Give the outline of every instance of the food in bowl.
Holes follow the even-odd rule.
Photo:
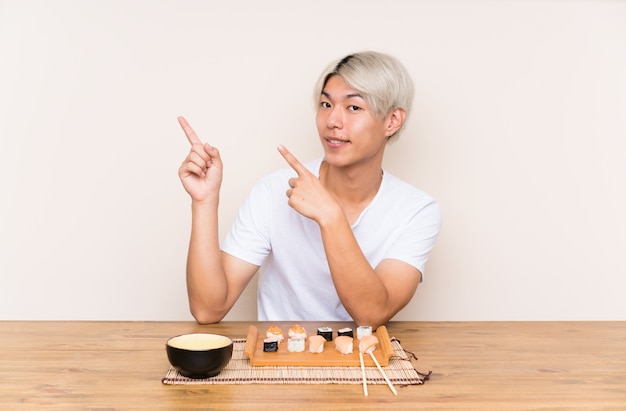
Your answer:
[[[233,345],[233,341],[229,338],[225,336],[214,334],[195,333],[193,334],[185,334],[170,338],[166,343],[166,350],[168,358],[171,364],[181,375],[192,378],[208,378],[218,375],[228,363],[232,357]]]

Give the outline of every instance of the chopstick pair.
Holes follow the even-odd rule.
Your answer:
[[[376,358],[373,353],[371,349],[368,353],[374,362],[380,372],[384,378],[387,384],[394,395],[397,395],[397,391],[389,379]],[[362,373],[363,386],[364,396],[368,396],[368,392],[366,378],[364,360],[363,355],[363,351],[359,350],[360,361]]]

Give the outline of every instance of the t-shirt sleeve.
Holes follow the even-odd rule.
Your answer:
[[[440,207],[436,201],[431,200],[411,216],[402,232],[386,253],[385,258],[397,259],[405,262],[417,268],[422,274],[423,279],[425,265],[434,246],[440,231],[442,221]]]

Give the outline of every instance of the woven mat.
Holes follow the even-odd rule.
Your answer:
[[[181,375],[171,366],[162,380],[162,384],[175,385],[226,384],[362,384],[361,367],[309,367],[287,366],[251,366],[248,359],[243,352],[246,339],[234,339],[233,354],[229,363],[217,376],[204,379],[193,379]],[[382,367],[390,380],[395,385],[418,385],[423,384],[430,374],[423,374],[414,369],[410,358],[397,340],[392,338],[391,340],[395,355],[390,358],[388,366]],[[367,384],[387,384],[376,367],[366,367]],[[410,357],[416,358],[413,354],[409,353]]]

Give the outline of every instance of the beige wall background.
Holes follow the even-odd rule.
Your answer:
[[[626,160],[626,1],[382,1],[364,0],[292,2],[287,0],[191,1],[54,1],[4,0],[0,7],[0,319],[189,320],[184,274],[190,217],[189,199],[178,181],[177,169],[189,148],[175,117],[184,114],[203,139],[220,148],[226,165],[221,204],[221,228],[223,237],[248,189],[263,175],[285,165],[274,147],[283,143],[303,161],[322,155],[315,131],[311,94],[316,77],[329,61],[353,51],[372,49],[394,54],[404,62],[414,76],[417,92],[413,115],[405,133],[387,152],[385,168],[438,198],[445,218],[442,232],[414,300],[395,318],[425,320],[626,320]],[[246,321],[256,318],[254,283],[227,317]]]

